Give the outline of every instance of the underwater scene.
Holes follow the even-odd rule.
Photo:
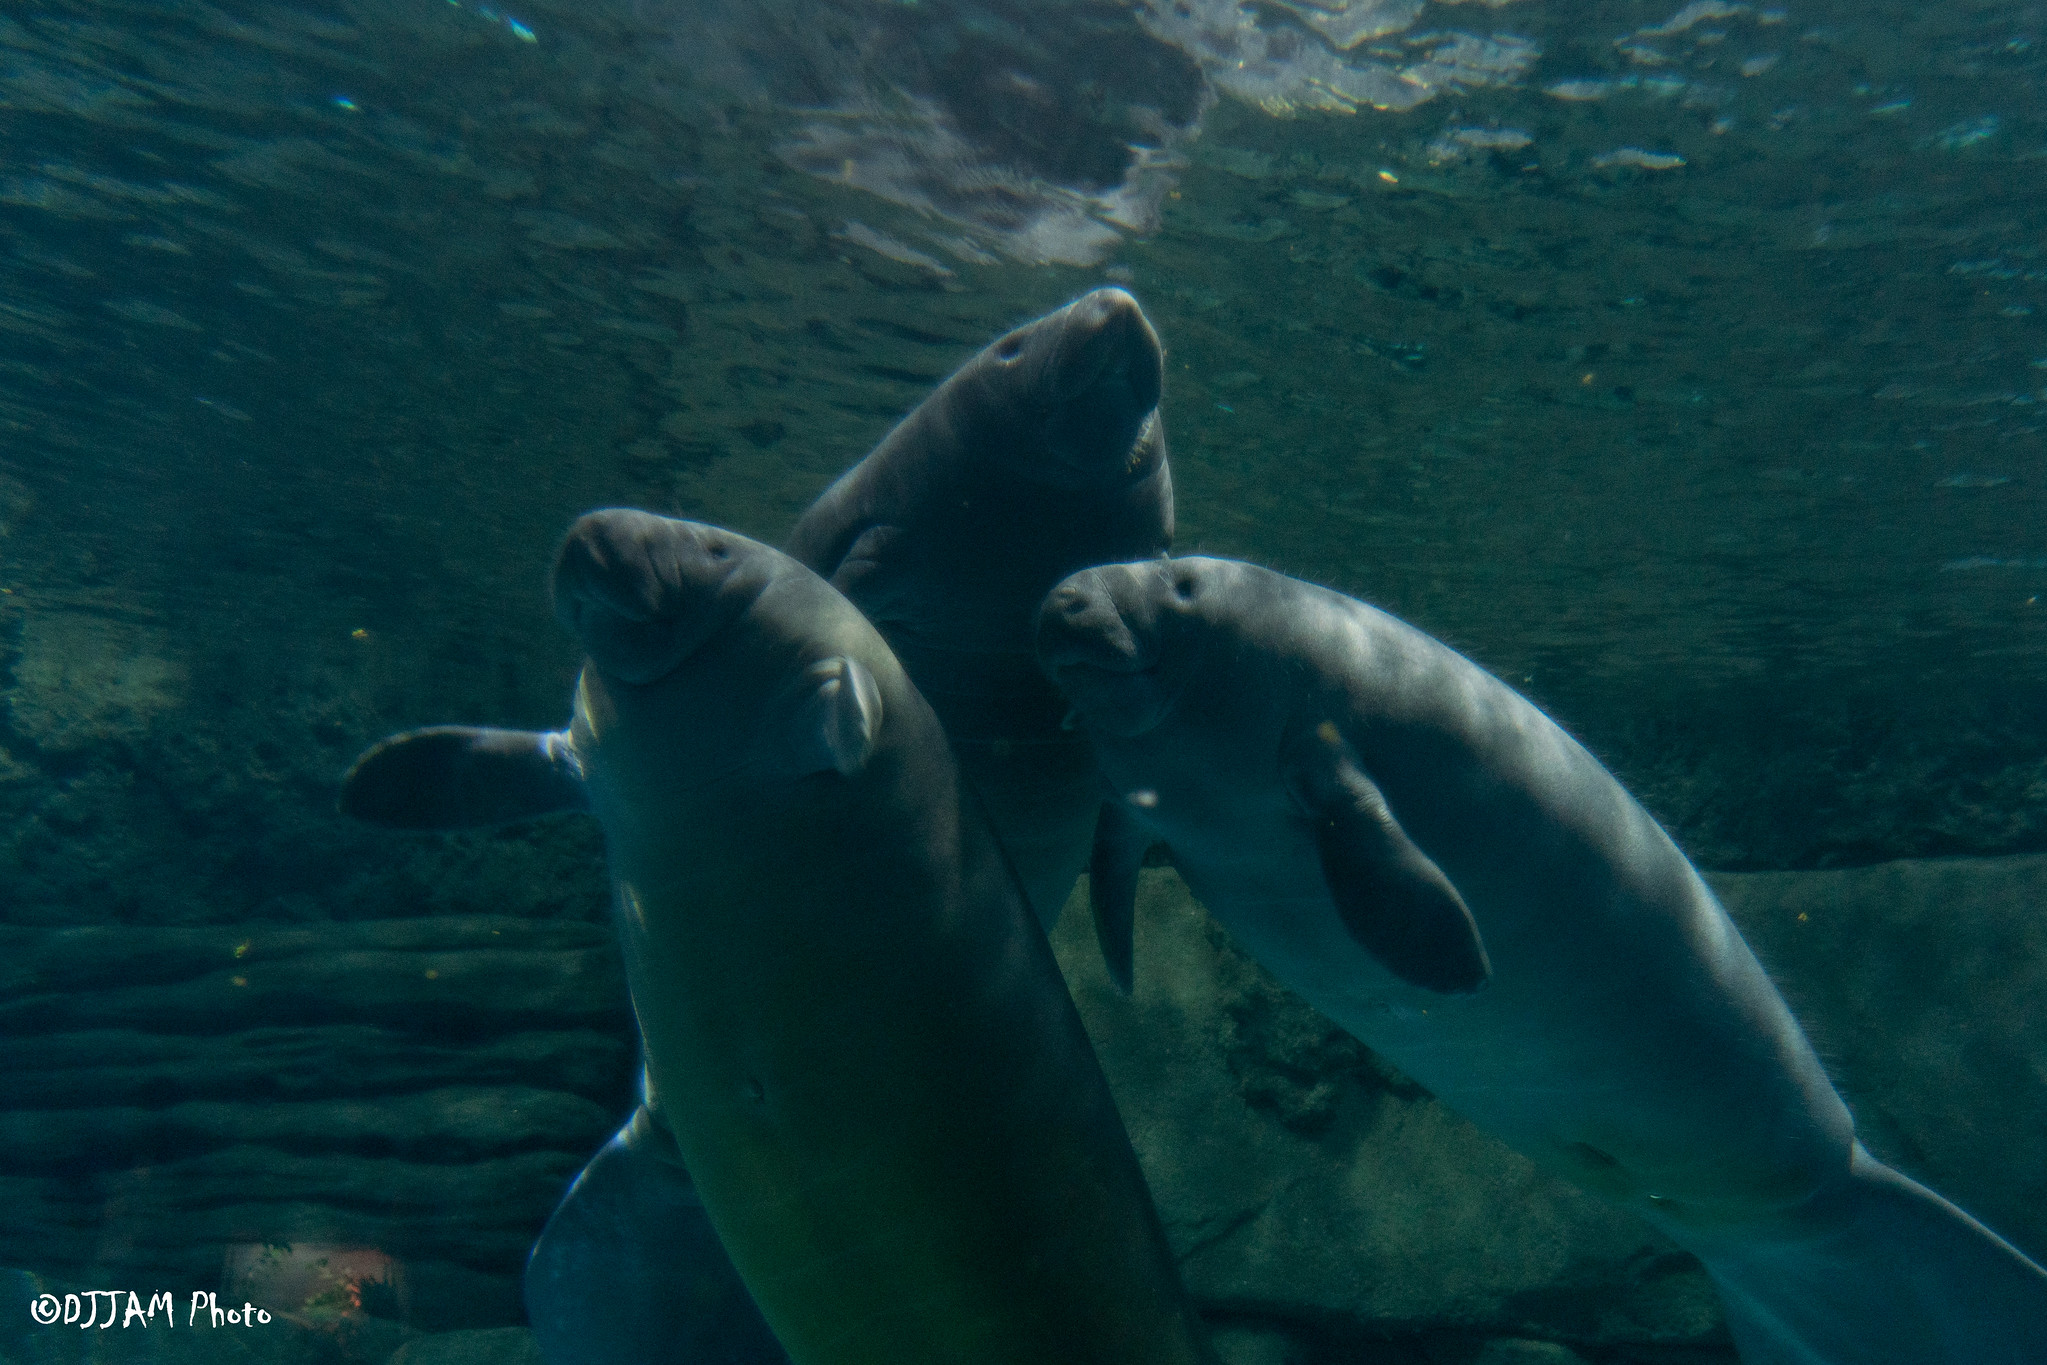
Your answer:
[[[146,1361],[425,1365],[2020,1365],[2047,1356],[2047,4],[2006,0],[7,0],[0,18],[0,1365]]]

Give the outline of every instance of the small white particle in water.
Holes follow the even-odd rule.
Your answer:
[[[1129,804],[1144,809],[1150,809],[1157,806],[1159,799],[1156,791],[1148,789],[1141,789],[1128,794],[1126,799]]]
[[[1597,168],[1620,167],[1632,167],[1653,171],[1660,171],[1678,168],[1686,164],[1684,158],[1675,154],[1652,152],[1633,147],[1623,147],[1594,158],[1591,164]]]
[[[1511,128],[1501,129],[1460,128],[1449,131],[1446,135],[1453,141],[1462,145],[1480,149],[1509,151],[1518,150],[1531,144],[1532,138],[1523,130]]]
[[[1639,28],[1636,33],[1642,36],[1673,36],[1686,31],[1703,21],[1735,17],[1747,12],[1750,7],[1743,3],[1730,4],[1717,0],[1693,0],[1661,25]]]
[[[1605,97],[1613,86],[1610,81],[1595,79],[1576,79],[1558,82],[1546,88],[1544,93],[1556,99],[1573,102],[1594,101]]]

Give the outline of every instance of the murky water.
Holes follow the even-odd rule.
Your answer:
[[[103,1],[8,5],[0,24],[0,914],[21,953],[53,926],[132,925],[170,961],[219,927],[370,921],[423,910],[602,923],[593,837],[558,828],[399,847],[329,814],[337,774],[368,739],[431,720],[556,725],[575,662],[541,589],[560,528],[586,507],[631,502],[771,539],[955,365],[1001,330],[1106,281],[1132,289],[1163,336],[1182,549],[1252,558],[1367,598],[1452,643],[1538,700],[1609,762],[1704,867],[1803,871],[1919,856],[2047,851],[2047,259],[2040,177],[2047,164],[2047,10],[2034,3],[1689,4],[1643,0],[1135,5],[789,0],[761,4],[342,0],[329,4]],[[96,1213],[0,1215],[0,1262],[75,1280],[151,1261],[105,1228],[110,1172],[217,1153],[225,1138],[157,1133],[100,1162],[38,1117],[97,1103],[75,1075],[9,1112],[1,1166],[38,1211],[60,1184]],[[610,1039],[561,1073],[582,1106],[522,1149],[553,1152],[482,1264],[502,1268],[629,1085],[630,1039],[617,1001],[545,1022]],[[152,1026],[49,1007],[26,977],[1,1029],[28,1040]],[[261,1093],[193,1082],[166,1060],[128,1107]],[[516,1024],[469,1011],[448,1027],[496,1037]]]

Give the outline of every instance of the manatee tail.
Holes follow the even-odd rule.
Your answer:
[[[528,1318],[546,1365],[788,1365],[788,1357],[761,1316],[709,1223],[670,1134],[643,1106],[598,1153],[573,1183],[531,1252],[523,1281]]]
[[[1761,1246],[1699,1252],[1722,1295],[1730,1328],[1744,1365],[2036,1365],[2047,1360],[2047,1271],[1952,1203],[1873,1158],[1857,1143],[1848,1182],[1813,1202],[1806,1235]]]

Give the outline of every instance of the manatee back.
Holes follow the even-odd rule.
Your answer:
[[[1100,793],[1085,739],[1062,727],[1065,705],[1034,663],[1030,633],[1038,603],[1061,577],[1092,564],[1165,554],[1174,529],[1171,478],[1156,408],[1162,374],[1158,340],[1133,298],[1119,290],[1100,290],[993,343],[948,379],[805,513],[789,539],[790,553],[826,578],[874,622],[942,720],[1041,921],[1055,919],[1086,860]]]

